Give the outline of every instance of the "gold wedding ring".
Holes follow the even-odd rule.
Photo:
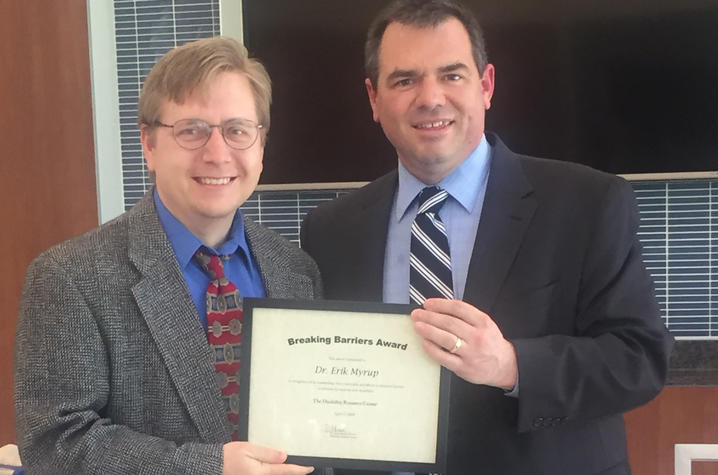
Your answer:
[[[462,346],[463,342],[457,335],[455,344],[454,346],[450,351],[451,354],[455,354]]]

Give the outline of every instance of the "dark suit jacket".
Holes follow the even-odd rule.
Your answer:
[[[518,360],[520,398],[506,397],[500,389],[471,384],[457,377],[452,378],[449,432],[448,474],[485,474],[576,475],[629,473],[622,412],[646,403],[663,388],[668,357],[672,341],[660,319],[652,282],[642,262],[640,244],[636,236],[638,219],[632,188],[623,179],[574,164],[520,156],[507,149],[496,136],[488,135],[492,150],[489,179],[463,299],[489,314],[515,347]],[[388,221],[397,179],[395,171],[310,213],[303,224],[301,244],[317,262],[325,282],[325,298],[381,301],[383,268]]]
[[[156,213],[151,192],[132,210],[91,232],[47,250],[30,265],[21,299],[15,351],[15,408],[18,442],[23,463],[29,474],[221,474],[223,443],[231,439],[214,367],[214,358],[179,266]],[[321,297],[321,284],[315,263],[301,250],[267,229],[245,219],[246,234],[269,297],[310,299]]]

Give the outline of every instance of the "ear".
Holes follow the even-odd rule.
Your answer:
[[[372,110],[373,114],[373,120],[378,123],[380,122],[377,110],[376,98],[377,94],[376,90],[373,86],[369,78],[365,78],[365,85]]]
[[[154,163],[153,159],[154,157],[153,153],[155,146],[155,142],[156,138],[154,134],[155,131],[146,125],[142,125],[140,128],[140,139],[148,170],[154,172]]]
[[[491,99],[493,95],[494,91],[495,83],[495,69],[493,65],[489,63],[486,67],[480,79],[480,84],[481,90],[483,97],[486,110],[490,109],[491,105]]]
[[[265,144],[261,142],[260,146],[259,155],[260,169],[263,169],[263,161],[265,148]]]

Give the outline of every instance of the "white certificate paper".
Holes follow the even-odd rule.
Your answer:
[[[410,307],[371,304],[371,311],[363,309],[364,304],[341,302],[295,302],[287,307],[287,301],[271,301],[264,299],[246,299],[245,304],[245,337],[249,336],[249,348],[243,350],[241,385],[245,399],[248,441],[281,449],[292,456],[327,459],[334,467],[386,469],[408,468],[412,463],[421,468],[436,467],[440,457],[440,430],[441,367],[425,354],[408,313]]]

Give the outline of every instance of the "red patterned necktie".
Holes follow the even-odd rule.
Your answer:
[[[232,440],[238,440],[239,385],[240,353],[242,334],[242,306],[240,294],[236,286],[225,277],[223,263],[229,259],[230,255],[219,256],[205,252],[201,247],[195,254],[195,258],[210,279],[206,294],[206,311],[208,331],[208,340],[215,356],[215,368],[217,380],[221,390],[227,413],[227,417],[232,426]]]

